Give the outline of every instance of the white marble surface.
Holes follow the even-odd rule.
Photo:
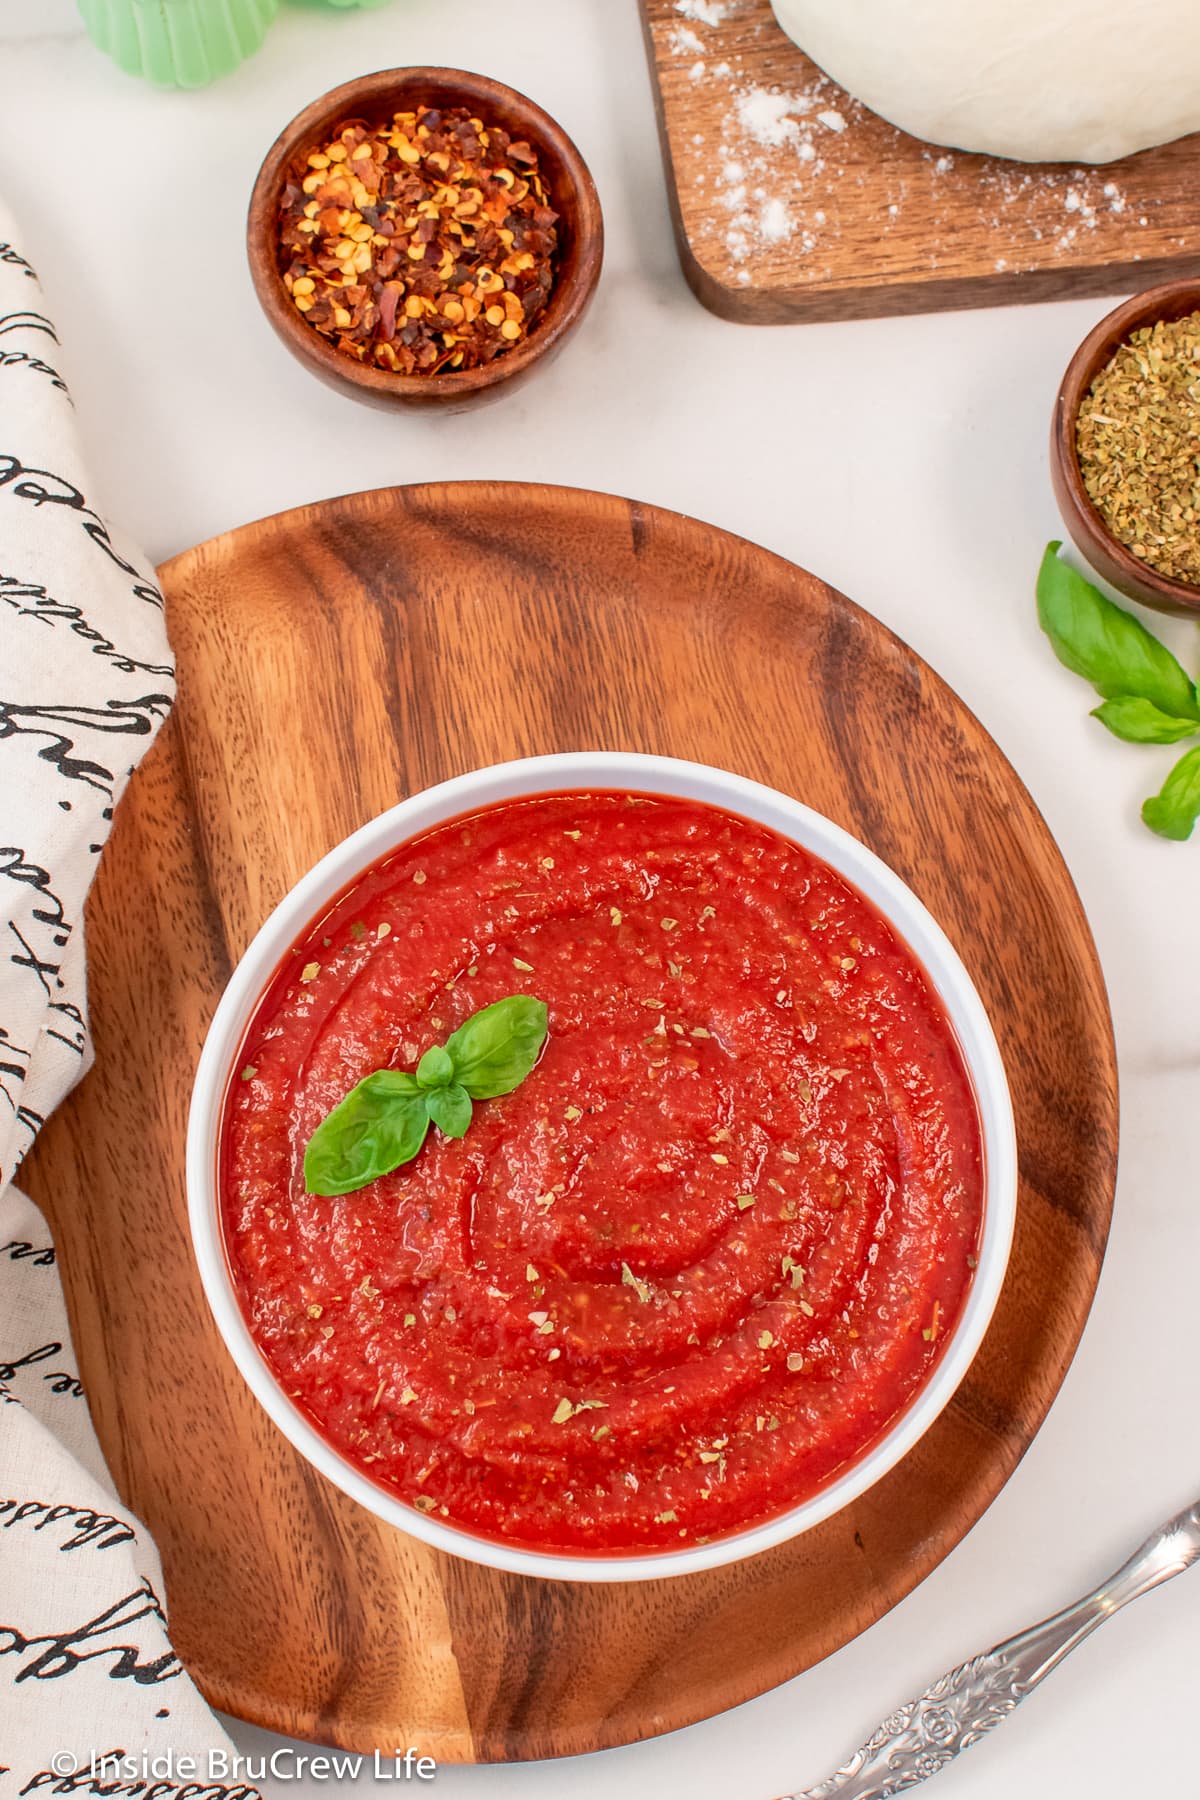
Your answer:
[[[1086,302],[868,323],[754,331],[710,318],[686,291],[675,260],[634,0],[396,0],[382,11],[345,15],[286,5],[262,52],[233,76],[199,95],[159,93],[122,76],[91,48],[67,0],[5,0],[0,10],[0,183],[19,214],[57,318],[104,505],[159,558],[245,520],[322,495],[421,478],[520,475],[631,494],[728,526],[810,567],[855,597],[912,643],[978,712],[1031,789],[1062,846],[1092,920],[1111,994],[1123,1077],[1123,1150],[1116,1219],[1094,1313],[1060,1398],[1016,1476],[975,1530],[909,1599],[838,1656],[750,1706],[657,1741],[564,1764],[440,1771],[434,1787],[446,1799],[759,1800],[823,1776],[885,1711],[949,1665],[1071,1598],[1200,1487],[1195,1380],[1200,1333],[1194,1295],[1200,1228],[1192,1108],[1200,1099],[1200,962],[1195,949],[1200,847],[1160,844],[1137,823],[1137,801],[1159,784],[1172,752],[1120,746],[1087,717],[1087,689],[1057,666],[1036,627],[1031,587],[1043,543],[1060,531],[1046,475],[1045,436],[1054,389],[1070,350],[1108,303]],[[319,91],[364,69],[408,62],[472,65],[526,89],[565,123],[592,164],[607,216],[609,252],[600,296],[578,338],[539,380],[483,413],[429,420],[373,413],[319,387],[278,347],[257,309],[244,263],[243,216],[253,171],[279,126]],[[1143,1600],[1089,1643],[1002,1731],[937,1780],[945,1800],[1187,1791],[1194,1778],[1184,1722],[1194,1714],[1200,1575]],[[1163,632],[1195,668],[1196,631],[1174,624]],[[338,1782],[291,1784],[309,1800]],[[235,1726],[240,1743],[258,1750],[264,1734]]]

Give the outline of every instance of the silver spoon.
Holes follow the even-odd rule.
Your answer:
[[[1053,1616],[952,1670],[884,1720],[863,1746],[825,1782],[782,1798],[786,1800],[884,1800],[911,1788],[938,1771],[1003,1720],[1080,1643],[1123,1606],[1190,1567],[1200,1556],[1200,1504],[1199,1500],[1156,1529],[1121,1568],[1089,1594]]]

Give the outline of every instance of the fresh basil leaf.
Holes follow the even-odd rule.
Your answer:
[[[325,1117],[309,1141],[304,1158],[305,1188],[310,1195],[335,1196],[355,1191],[416,1157],[424,1141],[429,1123],[425,1099],[411,1073],[383,1069],[365,1078]]]
[[[1189,837],[1200,814],[1200,745],[1184,754],[1168,775],[1159,794],[1145,801],[1142,808],[1142,817],[1147,826],[1159,835],[1172,840],[1184,840]]]
[[[377,1070],[365,1079],[375,1084],[373,1091],[381,1097],[388,1095],[399,1097],[408,1097],[418,1094],[420,1090],[413,1072],[391,1069]]]
[[[440,1047],[433,1047],[422,1056],[417,1065],[416,1072],[416,1081],[423,1090],[432,1090],[446,1087],[454,1078],[454,1064],[447,1051]]]
[[[1054,540],[1046,549],[1038,576],[1037,599],[1039,621],[1061,663],[1090,682],[1105,700],[1134,696],[1148,701],[1169,717],[1200,720],[1196,688],[1173,654],[1132,615],[1114,604],[1057,554],[1061,544]]]
[[[1122,696],[1108,700],[1093,710],[1092,716],[1098,719],[1116,736],[1126,741],[1157,744],[1175,743],[1200,731],[1200,722],[1194,719],[1182,719],[1165,714],[1149,700],[1135,696]]]
[[[472,1100],[464,1088],[456,1083],[428,1092],[425,1096],[425,1105],[430,1119],[446,1137],[458,1139],[464,1136],[471,1122],[473,1107]]]
[[[447,1040],[446,1048],[453,1061],[456,1078],[472,1099],[485,1099],[507,1094],[519,1085],[534,1067],[548,1031],[548,1015],[545,1003],[528,996],[514,995],[493,1003],[471,1016]]]
[[[546,1004],[527,996],[510,996],[477,1012],[453,1033],[446,1046],[429,1048],[421,1058],[415,1073],[384,1069],[365,1078],[326,1116],[310,1139],[303,1159],[306,1191],[330,1197],[353,1192],[414,1158],[422,1147],[431,1120],[446,1137],[462,1138],[471,1124],[473,1099],[487,1099],[511,1092],[532,1071],[548,1032]]]

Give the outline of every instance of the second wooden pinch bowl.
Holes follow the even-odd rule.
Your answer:
[[[1155,610],[1200,619],[1200,587],[1164,576],[1115,537],[1089,496],[1079,465],[1076,440],[1077,419],[1096,377],[1133,332],[1157,322],[1179,320],[1200,309],[1200,280],[1180,280],[1145,290],[1108,313],[1084,339],[1067,368],[1057,396],[1051,430],[1050,471],[1056,499],[1068,533],[1085,560],[1110,585],[1125,596]]]
[[[444,68],[402,68],[374,72],[341,85],[312,103],[285,127],[265,157],[252,192],[247,223],[248,258],[256,293],[270,324],[291,353],[328,384],[378,406],[460,406],[489,396],[502,386],[523,378],[552,355],[582,319],[598,283],[603,257],[603,220],[595,185],[580,152],[560,125],[535,103],[513,89],[479,74]],[[412,375],[376,368],[339,351],[299,314],[281,279],[278,224],[281,196],[290,173],[306,172],[307,157],[341,124],[352,122],[374,125],[422,105],[437,108],[468,107],[472,114],[532,144],[558,220],[559,245],[553,287],[543,312],[525,338],[490,362],[477,368]]]

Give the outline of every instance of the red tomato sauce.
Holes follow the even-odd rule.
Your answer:
[[[379,1485],[438,1519],[526,1547],[591,1554],[685,1547],[750,1526],[807,1498],[866,1449],[920,1388],[958,1316],[972,1276],[983,1205],[982,1149],[974,1096],[955,1037],[922,968],[870,904],[822,861],[758,825],[699,803],[585,791],[505,803],[439,827],[373,866],[296,945],[259,1005],[228,1095],[222,1138],[222,1211],[227,1251],[249,1327],[285,1391],[337,1449]],[[380,1067],[408,1068],[481,1006],[521,991],[547,1002],[550,1032],[540,1063],[512,1095],[479,1103],[461,1141],[431,1131],[416,1160],[344,1198],[304,1193],[302,1153],[317,1124],[357,1081]]]

